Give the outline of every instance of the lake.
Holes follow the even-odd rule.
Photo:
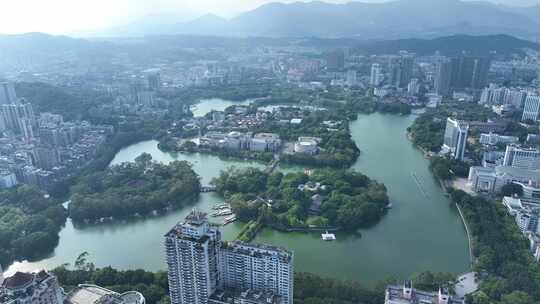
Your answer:
[[[295,252],[295,271],[306,271],[343,279],[354,279],[368,285],[389,277],[404,278],[414,273],[427,270],[460,273],[469,269],[468,245],[464,228],[455,208],[450,202],[428,169],[429,161],[406,139],[406,130],[416,116],[404,116],[373,114],[359,116],[358,120],[350,124],[352,135],[362,153],[353,168],[386,185],[393,207],[376,226],[353,233],[336,232],[337,240],[333,242],[322,242],[319,234],[281,233],[268,229],[262,231],[254,241],[284,246]],[[90,258],[98,267],[111,266],[122,269],[141,268],[152,271],[165,269],[163,235],[190,211],[190,207],[157,217],[86,227],[76,227],[69,220],[60,233],[60,243],[51,256],[39,261],[14,263],[6,272],[11,273],[17,270],[29,271],[41,268],[50,268],[66,263],[73,263],[77,256],[84,251],[89,252]],[[167,163],[174,160],[185,160],[191,162],[195,171],[200,175],[202,184],[206,185],[224,169],[230,166],[244,167],[255,166],[263,168],[264,164],[255,162],[223,160],[215,156],[197,154],[167,153],[158,150],[156,141],[144,141],[122,149],[115,157],[111,164],[132,161],[143,152],[150,153],[155,160]],[[199,201],[192,206],[207,212],[215,202],[222,201],[216,194],[201,194]],[[197,115],[205,115],[204,111],[226,107],[229,103],[213,99],[198,106],[202,109]],[[234,239],[243,224],[238,222],[224,227],[222,231],[225,239]],[[299,167],[284,168],[285,173],[304,169]]]

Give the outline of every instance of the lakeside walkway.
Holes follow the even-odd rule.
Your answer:
[[[456,202],[455,206],[456,205],[458,211],[464,225],[466,232],[468,240],[469,252],[470,258],[470,262],[471,266],[473,265],[474,261],[473,248],[471,236],[466,220],[459,205]]]

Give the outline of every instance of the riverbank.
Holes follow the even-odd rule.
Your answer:
[[[469,251],[471,267],[474,265],[473,243],[472,240],[468,225],[466,220],[459,205],[456,202],[455,205],[459,213],[461,219],[465,228],[468,240],[469,246]]]
[[[470,260],[470,266],[472,267],[474,263],[473,244],[466,219],[463,215],[461,209],[457,203],[454,205],[456,206],[467,235],[468,244]],[[433,176],[437,181],[441,188],[448,197],[449,193],[450,188],[451,190],[451,185],[449,185],[447,180],[444,180],[438,177],[433,174]],[[407,137],[413,144],[417,148],[423,152],[425,157],[430,161],[433,153],[432,151],[428,152],[423,148],[415,144],[414,143],[412,133],[408,131],[407,133]]]

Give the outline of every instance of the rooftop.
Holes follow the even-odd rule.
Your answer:
[[[405,286],[407,288],[412,288],[410,299],[409,299],[404,296],[404,286],[400,286],[390,285],[392,286],[387,286],[386,293],[387,291],[387,299],[391,301],[390,303],[401,304],[401,303],[405,304],[409,303],[420,304],[435,304],[439,303],[438,298],[438,292],[428,292],[415,289],[410,285]],[[465,302],[463,300],[450,297],[448,300],[448,304],[462,304]],[[448,297],[448,296],[443,290],[443,295]]]
[[[34,274],[30,273],[16,272],[12,277],[6,278],[2,286],[8,289],[16,289],[24,287],[29,284],[34,280]]]
[[[82,284],[69,293],[65,301],[66,304],[142,304],[146,301],[141,293],[132,291],[121,294],[96,285],[92,285]]]

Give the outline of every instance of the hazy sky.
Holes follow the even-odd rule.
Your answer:
[[[231,17],[243,11],[251,9],[268,2],[294,2],[294,0],[0,0],[0,33],[7,34],[38,31],[56,34],[65,34],[98,31],[114,26],[126,24],[144,16],[152,14],[161,14],[165,13],[187,19],[193,18],[208,13],[213,13],[225,17]],[[521,4],[540,3],[540,0],[489,0],[493,2],[512,4]],[[348,2],[348,0],[325,0],[325,2],[341,3]],[[383,2],[386,0],[362,0],[362,2]]]

